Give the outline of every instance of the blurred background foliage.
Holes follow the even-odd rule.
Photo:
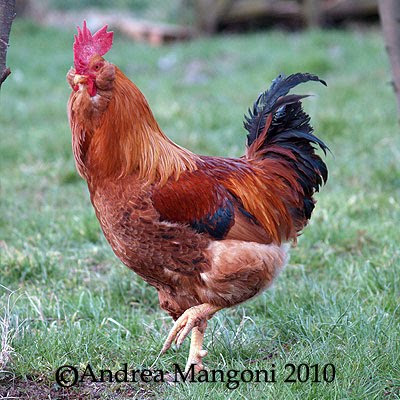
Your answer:
[[[114,9],[133,12],[137,17],[151,20],[174,23],[189,23],[193,17],[193,11],[194,1],[180,0],[171,0],[167,1],[163,0],[120,0],[114,1],[111,5],[109,0],[47,0],[48,7],[60,10],[81,10],[87,8]]]
[[[244,30],[277,26],[293,29],[302,28],[308,26],[331,26],[344,23],[361,22],[369,23],[378,21],[378,13],[377,0],[171,0],[167,1],[159,0],[117,0],[112,2],[104,0],[17,0],[17,15],[40,18],[50,10],[69,11],[81,11],[90,8],[104,9],[130,12],[138,18],[142,18],[147,20],[194,26],[201,32],[211,33],[226,29],[233,30]]]
[[[352,27],[356,24],[370,25],[379,22],[377,0],[172,0],[168,1],[158,0],[118,0],[111,2],[107,0],[17,0],[17,16],[33,20],[40,25],[66,29],[81,23],[83,16],[92,28],[98,28],[107,23],[110,27],[135,40],[144,41],[157,45],[173,41],[190,39],[203,35],[210,35],[222,32],[245,32],[275,28],[293,31],[308,28]]]

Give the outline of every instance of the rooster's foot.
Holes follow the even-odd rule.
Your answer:
[[[198,306],[191,307],[187,310],[178,318],[168,336],[161,351],[164,354],[171,346],[174,339],[177,347],[179,348],[192,329],[196,327],[197,329],[193,331],[194,334],[192,338],[192,342],[190,354],[193,355],[193,360],[199,361],[201,362],[202,354],[204,354],[204,350],[201,350],[203,340],[204,332],[206,328],[208,319],[212,317],[216,311],[222,309],[220,307],[205,303]],[[193,345],[196,351],[192,350]],[[191,357],[189,357],[189,362]]]

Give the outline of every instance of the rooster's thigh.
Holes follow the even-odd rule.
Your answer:
[[[253,242],[247,242],[235,240],[212,241],[207,250],[211,259],[211,269],[200,274],[201,278],[204,283],[204,287],[199,288],[199,296],[204,303],[209,303],[226,307],[232,306],[247,300],[260,293],[264,289],[270,286],[275,278],[286,263],[288,258],[288,245],[284,245],[280,246],[272,244],[265,245]]]

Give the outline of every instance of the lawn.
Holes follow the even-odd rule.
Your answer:
[[[41,28],[18,20],[13,26],[8,62],[13,71],[1,90],[0,127],[1,142],[0,233],[0,319],[2,339],[0,395],[28,398],[75,398],[86,392],[85,398],[191,399],[210,397],[216,399],[400,399],[400,247],[400,138],[388,64],[380,32],[374,30],[291,33],[271,32],[204,39],[156,48],[130,42],[118,35],[107,58],[119,66],[144,92],[162,128],[174,141],[198,153],[237,156],[243,154],[245,138],[242,116],[255,98],[278,73],[311,72],[328,81],[328,88],[310,82],[296,91],[315,95],[303,101],[318,135],[328,144],[333,154],[326,157],[330,172],[328,183],[317,196],[318,202],[313,218],[291,253],[291,260],[271,290],[236,308],[222,311],[214,317],[206,334],[206,367],[221,370],[270,369],[275,366],[277,383],[241,383],[237,389],[228,389],[226,382],[169,385],[165,383],[83,384],[78,388],[62,389],[55,384],[55,370],[66,363],[82,370],[90,362],[94,369],[120,369],[124,362],[135,369],[149,368],[154,363],[173,321],[159,309],[156,291],[119,262],[104,239],[90,203],[87,188],[75,171],[65,107],[70,92],[64,76],[72,63],[72,32]],[[287,364],[334,364],[336,371],[334,382],[283,383]],[[183,366],[189,349],[187,344],[158,358],[155,369],[171,370],[173,362]]]

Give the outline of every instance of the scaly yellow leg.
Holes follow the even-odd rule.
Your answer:
[[[202,358],[207,355],[207,350],[202,349],[205,330],[207,324],[206,322],[205,326],[200,329],[199,327],[194,327],[192,330],[191,342],[190,347],[189,355],[185,369],[185,374],[189,371],[192,365],[194,365],[194,372],[197,373],[205,368],[202,362]]]

